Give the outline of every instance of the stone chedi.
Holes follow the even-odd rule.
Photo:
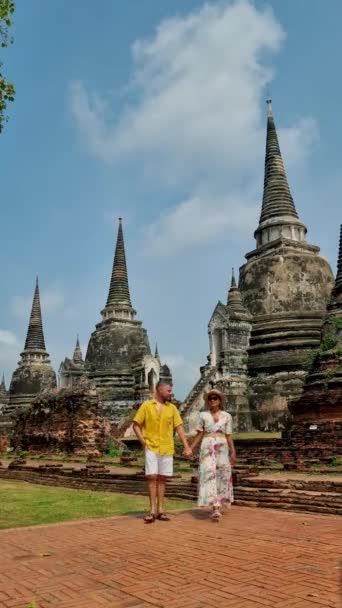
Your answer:
[[[162,364],[161,361],[158,350],[158,347],[156,343],[154,358],[158,362],[159,366],[159,376],[157,381],[159,380],[164,382],[169,383],[172,385],[172,374],[170,369],[166,363]],[[151,384],[151,379],[154,384],[153,389],[156,383],[155,381],[157,376],[154,374],[153,378],[148,379],[149,387]]]
[[[230,288],[228,292],[227,303],[218,302],[208,325],[209,342],[210,352],[207,365],[201,368],[201,378],[195,386],[187,399],[185,413],[187,427],[191,430],[195,426],[199,411],[203,404],[202,397],[203,391],[214,385],[227,395],[229,403],[229,410],[232,415],[236,427],[247,430],[251,426],[247,389],[248,383],[247,356],[251,327],[251,316],[247,309],[243,306],[240,291],[236,284],[235,276],[233,269]]]
[[[305,237],[307,229],[298,217],[289,186],[279,146],[270,99],[267,103],[267,132],[263,199],[259,225],[254,234],[256,241],[256,249],[246,255],[247,262],[240,268],[240,287],[243,302],[253,316],[248,362],[250,381],[250,402],[254,424],[260,428],[282,428],[287,415],[287,401],[301,393],[307,369],[307,361],[311,352],[319,346],[321,321],[326,309],[333,284],[333,273],[327,261],[319,255],[319,247],[307,243]]]
[[[328,263],[319,253],[319,247],[306,243],[307,228],[299,218],[290,190],[281,154],[270,99],[267,103],[267,131],[263,198],[259,224],[255,232],[256,248],[246,255],[246,263],[240,267],[239,290],[244,310],[250,314],[250,335],[241,342],[245,349],[243,360],[246,364],[248,375],[246,387],[250,412],[251,428],[266,430],[282,429],[288,416],[287,401],[300,395],[307,371],[307,361],[312,351],[318,348],[320,339],[320,328],[333,285],[333,273]],[[220,331],[214,331],[208,365],[203,368],[201,378],[195,389],[195,393],[208,387],[213,379],[230,386],[232,369],[222,364],[226,353],[232,346],[228,332],[224,342],[220,342]],[[185,402],[185,416],[199,407],[193,390]],[[235,415],[237,427],[243,430],[248,417],[245,412],[242,426]],[[240,368],[237,373],[245,383],[246,370]],[[230,399],[229,407],[234,412],[234,400]],[[228,401],[231,393],[227,388]]]
[[[104,412],[108,415],[113,423],[117,423],[128,414],[133,406],[141,402],[150,395],[160,377],[172,382],[170,371],[166,366],[162,366],[158,352],[153,357],[150,347],[146,330],[142,326],[142,322],[136,319],[136,312],[132,306],[129,287],[122,224],[120,217],[113,267],[107,301],[101,313],[103,319],[97,325],[89,340],[85,363],[86,374],[95,385],[103,405]]]
[[[67,388],[78,387],[85,384],[87,378],[85,372],[85,363],[83,359],[81,348],[80,347],[79,338],[77,335],[77,340],[72,359],[66,357],[64,361],[61,364],[59,370],[59,388]]]
[[[7,390],[6,387],[4,374],[3,373],[2,380],[0,386],[0,414],[4,411],[8,404],[9,399],[9,395]]]
[[[330,301],[322,324],[320,348],[314,353],[312,367],[306,379],[302,395],[298,400],[290,402],[289,407],[293,419],[286,436],[291,442],[298,441],[309,443],[315,441],[324,442],[335,446],[340,454],[342,453],[342,224],[340,230],[340,243],[336,278]]]
[[[8,436],[11,425],[11,418],[8,413],[9,393],[6,387],[4,373],[2,379],[0,386],[0,453],[6,450],[9,444]]]
[[[8,413],[13,411],[17,408],[23,408],[29,406],[33,398],[40,392],[44,390],[52,389],[56,387],[56,376],[50,362],[49,355],[46,350],[43,329],[40,301],[38,279],[37,277],[32,307],[24,349],[21,355],[21,359],[16,370],[13,373],[9,390],[9,403],[7,409]]]

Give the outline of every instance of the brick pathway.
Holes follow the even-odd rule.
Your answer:
[[[341,605],[341,601],[342,519],[334,516],[322,516],[234,507],[218,525],[203,518],[203,514],[197,512],[175,513],[169,523],[160,522],[147,526],[134,516],[0,531],[0,606],[6,608],[25,608],[34,599],[38,608],[91,608],[96,607],[145,608],[149,607],[180,608],[333,608]]]

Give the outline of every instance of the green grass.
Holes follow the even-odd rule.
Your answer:
[[[93,492],[85,490],[76,490],[35,485],[24,482],[8,480],[0,480],[0,529],[61,522],[71,520],[132,514],[138,514],[148,509],[148,496],[125,495],[107,492]],[[167,510],[187,508],[194,505],[189,501],[168,499],[165,505]]]
[[[258,438],[262,439],[273,438],[271,439],[281,438],[281,433],[279,432],[265,432],[259,431],[261,432],[248,432],[234,433],[233,437],[235,438],[233,439],[258,439]]]

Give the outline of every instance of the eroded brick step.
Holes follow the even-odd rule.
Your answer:
[[[134,482],[118,483],[113,481],[109,483],[103,480],[90,479],[86,478],[67,478],[63,476],[52,475],[54,476],[40,475],[40,476],[30,473],[22,471],[1,471],[0,478],[14,479],[40,485],[63,487],[74,489],[82,489],[94,491],[107,491],[128,494],[135,494],[139,495],[146,494],[146,484],[144,480],[138,480]],[[174,498],[194,499],[196,496],[196,485],[189,483],[181,488],[167,486],[167,496]]]
[[[330,507],[340,509],[342,510],[342,501],[331,495],[320,495],[316,497],[296,494],[297,495],[289,494],[284,494],[280,493],[271,495],[263,493],[240,493],[237,489],[234,495],[237,500],[247,500],[252,502],[256,501],[261,502],[259,501],[267,502],[271,504],[275,504],[280,502],[284,502],[295,505],[302,505],[306,506],[311,505],[325,507]]]
[[[313,490],[307,487],[301,488],[285,487],[271,486],[273,487],[262,486],[256,487],[252,485],[242,485],[239,481],[239,484],[235,486],[235,491],[248,492],[252,492],[256,493],[260,492],[264,492],[269,494],[280,493],[286,494],[289,493],[301,495],[304,494],[308,496],[332,495],[342,501],[342,494],[334,489],[335,490],[325,490],[327,489]]]
[[[271,488],[284,489],[303,490],[317,492],[333,492],[342,494],[342,481],[320,480],[304,480],[288,479],[284,480],[278,479],[264,479],[261,477],[249,477],[239,479],[239,487],[245,486],[257,488]]]
[[[324,507],[313,504],[303,505],[291,503],[281,502],[276,502],[274,503],[267,501],[246,500],[236,499],[234,504],[237,506],[241,506],[257,508],[268,508],[292,511],[308,512],[326,514],[342,515],[342,508],[328,507]]]

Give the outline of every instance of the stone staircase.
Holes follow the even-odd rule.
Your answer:
[[[182,416],[186,413],[188,417],[191,412],[200,396],[206,388],[211,376],[213,369],[209,367],[206,368],[197,382],[191,390],[180,409]]]

